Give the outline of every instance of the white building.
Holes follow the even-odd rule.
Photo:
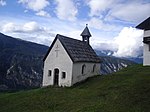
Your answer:
[[[150,65],[150,17],[148,18],[141,23],[137,26],[136,27],[136,28],[144,30],[143,41],[143,65],[145,66]]]
[[[92,48],[89,44],[89,39],[91,36],[91,35],[87,26],[86,27],[82,33],[81,35],[82,37],[82,41],[74,39],[64,36],[57,34],[57,35],[51,45],[44,59],[44,66],[43,81],[42,86],[54,85],[61,86],[65,86],[69,87],[76,83],[98,74],[100,73],[100,60]]]

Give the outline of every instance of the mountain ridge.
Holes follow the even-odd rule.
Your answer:
[[[138,55],[140,56],[134,57],[117,57],[118,58],[132,61],[139,64],[142,64],[143,62],[142,54]],[[98,54],[96,55],[103,56],[105,56],[114,57],[116,56],[113,56],[114,52],[115,51],[109,50],[96,50],[94,51]]]

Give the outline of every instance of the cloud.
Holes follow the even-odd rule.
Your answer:
[[[114,56],[121,57],[135,57],[139,56],[140,52],[141,54],[142,39],[143,31],[135,29],[136,28],[128,27],[124,27],[117,37],[114,38],[114,42],[116,43],[118,49],[114,54]]]
[[[42,30],[42,27],[41,29],[35,21],[30,21],[32,22],[25,23],[23,26],[22,31],[25,32],[36,32]]]
[[[124,27],[116,37],[112,37],[109,41],[108,39],[103,41],[98,40],[98,38],[95,39],[91,41],[91,45],[94,47],[92,48],[103,51],[104,50],[110,50],[114,52],[113,55],[113,56],[120,57],[136,57],[141,56],[142,53],[143,55],[143,42],[142,44],[143,36],[143,32],[142,30],[138,30],[134,28],[130,27]]]
[[[39,16],[50,17],[50,15],[45,11],[42,10],[38,12],[35,14]]]
[[[36,15],[43,16],[48,16],[49,14],[45,11],[43,10],[50,4],[48,0],[20,0],[17,2],[24,5],[26,9],[32,10],[36,12]]]
[[[91,9],[90,12],[90,16],[102,16],[101,12],[102,14],[102,12],[108,10],[106,9],[112,8],[110,7],[114,4],[114,0],[107,0],[109,1],[103,0],[89,0],[91,1],[87,2],[87,4],[90,8]]]
[[[147,3],[135,2],[137,3],[133,2],[129,2],[131,3],[123,4],[119,4],[114,8],[110,11],[110,16],[112,16],[112,17],[127,21],[140,22],[140,21],[145,19],[145,18],[149,17],[150,13],[150,3],[145,4]]]
[[[101,19],[96,17],[93,17],[88,21],[85,23],[89,23],[90,27],[92,27],[99,30],[108,31],[116,31],[121,27],[119,26],[118,26],[104,22],[105,21]]]
[[[116,43],[112,42],[113,41],[107,42],[109,41],[99,42],[95,40],[96,41],[92,41],[92,43],[91,43],[94,49],[101,50],[110,50],[114,52],[118,50],[117,49]]]
[[[20,3],[24,5],[26,5],[24,6],[28,9],[30,9],[34,11],[39,11],[43,9],[49,5],[49,2],[46,0],[19,0],[18,3]]]
[[[12,22],[8,23],[3,26],[2,27],[2,31],[4,32],[8,32],[15,31],[17,26],[15,27],[14,23],[10,23]]]
[[[6,5],[6,1],[2,0],[0,0],[0,6],[5,6]]]
[[[38,25],[35,21],[30,21],[32,22],[28,22],[22,25],[19,25],[11,22],[4,25],[2,29],[3,32],[21,32],[26,33],[24,32],[28,33],[40,31],[44,30],[40,27]]]
[[[55,0],[57,5],[56,8],[56,14],[58,18],[64,20],[68,20],[72,21],[76,20],[76,16],[78,12],[77,8],[76,8],[74,3],[73,0]]]
[[[0,0],[0,6],[5,6],[6,5],[6,1],[2,0]]]
[[[0,27],[2,28],[0,28],[3,33],[19,38],[30,41],[42,44],[49,45],[52,40],[55,36],[55,34],[51,29],[41,26],[40,27],[38,23],[34,21],[29,21],[31,22],[22,23],[24,24],[12,23],[12,22],[4,24],[4,25]]]
[[[86,3],[87,5],[88,7],[89,5],[90,10],[90,14],[88,14],[92,17],[93,17],[97,16],[95,17],[105,18],[105,20],[113,19],[117,19],[125,21],[134,22],[139,22],[143,20],[149,16],[150,14],[150,2],[147,2],[143,0],[137,0],[133,1],[129,0],[128,1],[120,0],[108,0],[110,1],[102,0],[88,0],[90,1]]]

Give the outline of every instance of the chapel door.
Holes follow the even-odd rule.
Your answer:
[[[54,85],[59,85],[59,69],[55,68],[57,69],[54,69]]]

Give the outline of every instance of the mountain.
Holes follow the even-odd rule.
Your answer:
[[[99,56],[102,61],[101,65],[101,69],[100,73],[103,74],[108,74],[119,71],[120,70],[125,67],[129,66],[130,65],[136,64],[137,62],[132,60],[136,59],[134,58],[130,59],[126,58],[122,58],[114,57],[113,54],[114,52],[110,50],[104,50],[98,51],[100,50],[95,50],[96,54]]]
[[[0,89],[4,89],[2,90],[9,89],[19,89],[35,87],[39,87],[41,83],[42,75],[43,62],[42,61],[43,57],[46,52],[48,48],[47,46],[41,45],[34,43],[10,37],[0,33]]]
[[[129,60],[139,64],[142,64],[143,62],[143,56],[142,52],[139,56],[135,57],[119,57],[122,59]],[[113,56],[114,52],[115,51],[107,50],[95,50],[97,54],[97,55],[102,56],[104,56],[115,57]],[[118,58],[118,57],[117,56],[117,58]]]
[[[40,87],[41,83],[42,83],[43,65],[43,58],[46,53],[48,49],[48,47],[46,46],[30,42],[8,36],[1,33],[0,34],[0,90],[7,90],[31,88]],[[129,65],[134,64],[133,62],[123,59],[112,57],[101,56],[102,63],[101,66],[101,74],[106,74],[110,73],[115,72]]]
[[[108,50],[95,50],[96,54],[99,56],[113,56],[114,51]]]
[[[128,58],[123,58],[134,62],[135,62],[139,64],[142,64],[143,62],[143,58],[141,57],[130,57]]]
[[[108,74],[119,71],[120,70],[123,68],[124,68],[131,65],[136,64],[135,62],[125,59],[118,58],[110,56],[100,56],[100,58],[102,61],[101,65],[101,69],[100,73],[103,74]]]
[[[126,68],[118,72],[108,75],[97,76],[92,78],[87,79],[87,81],[81,83],[73,86],[74,87],[68,88],[58,88],[54,87],[40,88],[26,91],[22,91],[13,93],[1,93],[0,96],[0,112],[149,112],[150,108],[150,67],[144,67],[141,65],[135,65]]]

